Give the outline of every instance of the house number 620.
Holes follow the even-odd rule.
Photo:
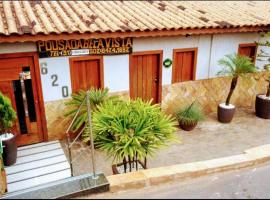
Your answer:
[[[56,74],[52,74],[50,78],[51,78],[52,82],[51,83],[52,87],[57,87],[59,86],[58,79],[58,75]],[[41,63],[40,62],[41,70],[41,74],[44,75],[48,75],[48,70],[47,63],[45,62]],[[68,86],[62,86],[61,90],[62,94],[62,98],[63,96],[64,98],[69,96],[69,90]]]

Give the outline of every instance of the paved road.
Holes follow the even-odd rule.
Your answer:
[[[235,199],[246,198],[244,199],[266,198],[270,198],[270,163],[253,168],[245,169],[229,172],[187,180],[183,182],[179,183],[173,183],[164,185],[156,186],[145,188],[138,190],[132,190],[123,192],[115,193],[106,193],[95,195],[88,196],[88,198],[95,199],[109,199],[114,198],[121,199],[136,198],[141,199],[145,198],[149,199],[154,198],[195,198],[195,199],[199,198],[222,199],[226,198]]]

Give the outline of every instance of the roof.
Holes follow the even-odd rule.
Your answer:
[[[257,26],[261,27],[270,25],[270,2],[264,1],[226,1],[228,2],[214,1],[151,1],[146,1],[0,1],[0,36],[21,35],[36,35],[41,34],[46,35],[51,34],[94,33],[117,32],[151,31],[160,30],[198,29],[225,28],[235,28],[248,26],[252,27]]]

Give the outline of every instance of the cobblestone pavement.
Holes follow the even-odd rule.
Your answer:
[[[222,173],[183,181],[184,182],[176,182],[168,184],[164,184],[157,186],[148,187],[140,189],[125,191],[114,193],[107,192],[107,193],[96,194],[82,197],[78,198],[89,199],[270,199],[270,163],[251,168]]]
[[[253,110],[246,110],[238,109],[235,117],[230,124],[222,124],[217,121],[215,113],[210,114],[205,121],[201,122],[192,132],[179,131],[177,135],[182,142],[180,143],[171,143],[168,147],[158,151],[155,157],[148,159],[148,167],[151,168],[176,164],[205,160],[234,155],[242,153],[246,149],[270,143],[270,120],[261,119],[256,117]],[[79,155],[80,152],[85,152],[77,161],[74,165],[76,175],[91,172],[91,159],[89,147],[82,143],[76,143],[73,149],[73,155]],[[112,174],[111,166],[112,160],[107,158],[105,154],[99,150],[96,150],[96,164],[98,171],[104,172],[106,176]],[[61,144],[65,145],[64,140]]]

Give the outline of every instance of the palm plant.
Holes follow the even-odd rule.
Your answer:
[[[224,67],[222,71],[218,72],[218,75],[228,75],[232,77],[231,85],[229,93],[226,99],[226,104],[227,106],[230,105],[230,101],[233,93],[237,85],[238,80],[240,76],[243,76],[247,74],[248,73],[252,73],[257,71],[256,68],[249,57],[240,55],[238,54],[233,54],[229,55],[226,55],[224,59],[219,60],[218,64]]]
[[[123,101],[114,102],[108,101],[98,107],[98,108],[93,114],[93,129],[95,140],[95,145],[99,148],[107,153],[109,157],[112,157],[115,164],[123,161],[126,173],[126,166],[127,160],[131,167],[131,162],[136,163],[136,168],[138,171],[138,160],[145,159],[145,168],[146,166],[146,156],[153,156],[156,150],[163,146],[167,146],[165,142],[175,140],[174,132],[176,131],[175,125],[176,125],[175,119],[170,116],[165,115],[160,109],[159,105],[152,105],[151,101],[145,102],[139,99],[135,100]]]
[[[103,89],[99,89],[91,88],[90,91],[90,102],[91,108],[92,110],[96,110],[97,106],[102,104],[103,103],[108,100],[118,100],[117,96],[109,96],[108,92],[110,92],[108,88]],[[69,107],[69,109],[65,114],[66,117],[73,117],[76,113],[79,107],[83,101],[86,95],[86,91],[82,90],[81,89],[78,93],[72,94],[72,99],[65,104]],[[71,127],[71,131],[74,132],[78,131],[81,127],[82,128],[87,120],[87,109],[86,102],[85,102],[82,107],[81,111],[78,116],[74,122],[73,126]]]

